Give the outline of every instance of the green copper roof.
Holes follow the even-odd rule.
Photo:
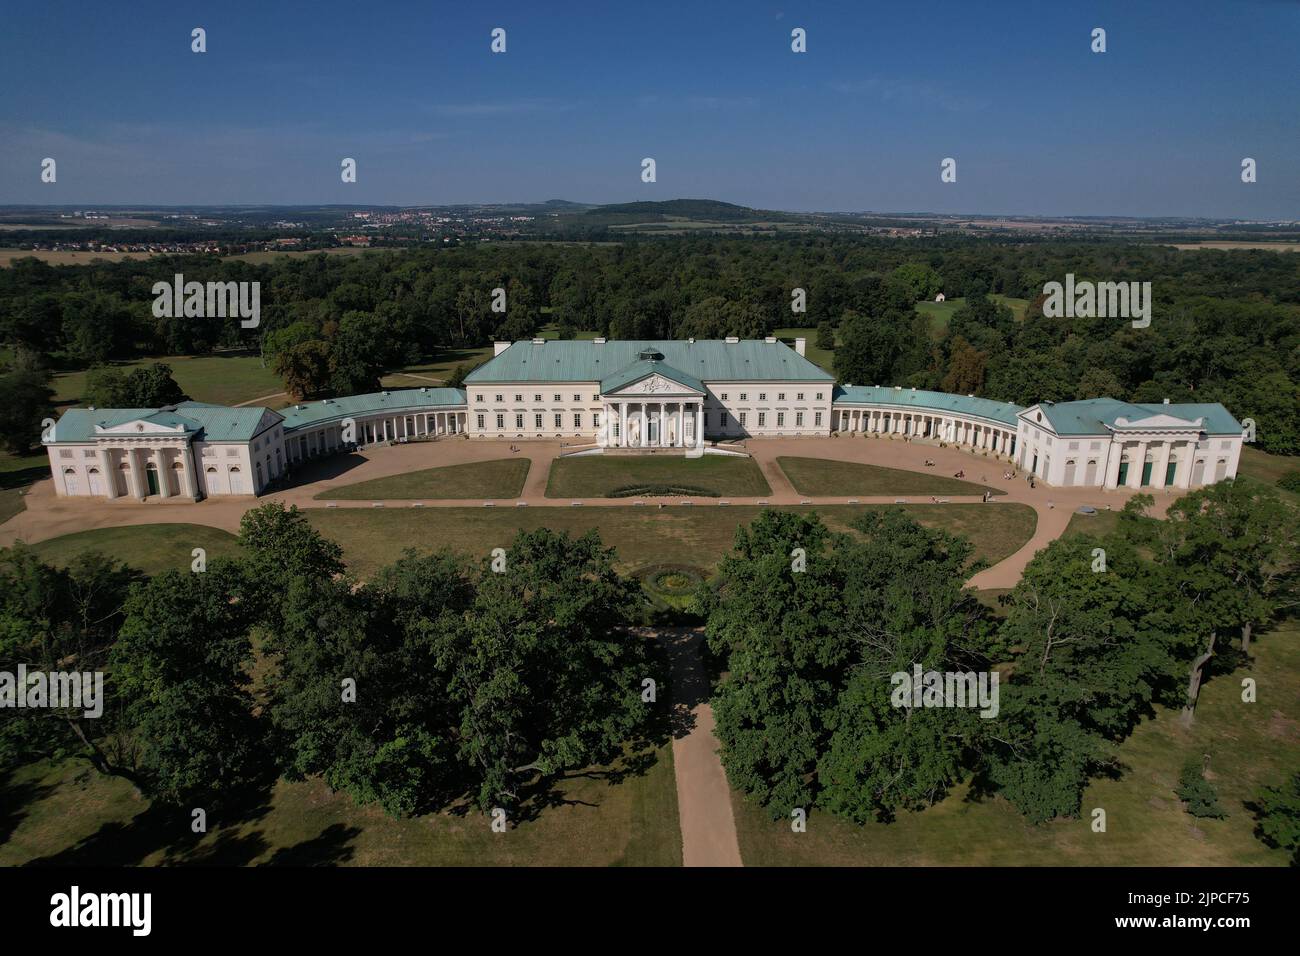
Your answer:
[[[55,425],[55,444],[94,441],[97,437],[96,426],[108,428],[118,427],[133,421],[144,421],[171,429],[181,427],[186,435],[208,441],[243,441],[251,439],[268,410],[261,407],[231,407],[192,402],[184,402],[160,409],[88,409],[76,408],[67,410]]]
[[[1201,420],[1201,428],[1208,434],[1242,434],[1242,425],[1220,403],[1131,403],[1108,398],[1081,401],[1040,404],[1039,408],[1057,435],[1077,435],[1104,434],[1121,419],[1125,419],[1128,424],[1154,416],[1165,415],[1191,423]]]
[[[642,360],[641,351],[661,352],[664,363],[702,382],[741,382],[786,381],[832,382],[834,378],[783,343],[748,340],[730,343],[720,340],[679,341],[613,340],[600,344],[590,341],[548,341],[542,344],[525,341],[516,342],[467,376],[466,384],[542,382],[602,382]]]
[[[414,388],[350,396],[305,403],[281,410],[286,433],[337,421],[347,417],[367,416],[390,411],[397,414],[415,410],[462,406],[466,403],[465,393],[462,389],[444,388]]]
[[[1023,407],[1014,404],[975,397],[918,389],[869,386],[841,386],[834,390],[833,403],[878,405],[970,415],[1016,427],[1018,423],[1016,417]]]
[[[704,392],[705,388],[700,380],[665,363],[653,360],[644,360],[636,362],[601,381],[600,390],[602,394],[608,394],[655,374],[660,375],[695,391]]]

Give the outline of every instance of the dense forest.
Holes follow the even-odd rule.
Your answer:
[[[953,237],[919,241],[818,235],[794,238],[664,238],[615,244],[496,243],[254,263],[203,256],[176,256],[82,266],[53,266],[28,258],[0,271],[0,338],[9,360],[0,387],[9,418],[40,418],[39,380],[45,372],[154,355],[197,354],[233,347],[260,349],[296,395],[313,396],[373,390],[384,370],[495,340],[527,338],[541,325],[555,324],[565,336],[584,329],[615,338],[755,337],[788,327],[817,328],[820,341],[837,344],[834,369],[842,382],[927,387],[1026,403],[1107,395],[1137,401],[1222,401],[1236,416],[1257,421],[1259,446],[1274,453],[1300,453],[1300,257],[1266,251],[1183,251],[1125,242],[1017,242]],[[1134,328],[1124,319],[1043,318],[1042,287],[1071,273],[1079,280],[1152,282],[1154,305],[1150,327]],[[261,324],[247,330],[232,318],[154,317],[152,286],[181,272],[187,281],[259,281],[261,285]],[[967,299],[944,330],[914,308],[937,293]],[[990,295],[1029,300],[1023,320]],[[792,312],[794,289],[806,291],[806,313]],[[495,288],[506,289],[506,311],[492,311]]]

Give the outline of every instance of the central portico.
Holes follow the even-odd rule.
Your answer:
[[[603,380],[600,387],[603,412],[596,442],[602,447],[630,449],[661,448],[684,448],[691,456],[703,453],[705,387],[699,380],[665,363],[661,352],[653,349],[644,349],[636,362]]]

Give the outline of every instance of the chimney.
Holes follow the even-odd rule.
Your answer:
[[[764,339],[766,344],[774,344],[778,341],[774,336],[769,336]]]
[[[1163,404],[1167,405],[1170,404],[1170,399],[1166,397],[1166,398],[1163,399]]]
[[[511,343],[509,342],[494,342],[494,357],[501,354],[510,347]]]
[[[595,345],[603,345],[606,343],[606,339],[602,337],[597,337],[592,340]]]
[[[728,336],[725,340],[726,344],[738,344],[740,338],[732,336]]]
[[[795,350],[798,355],[805,356],[806,352],[806,338],[800,337],[795,338]]]
[[[544,338],[532,338],[532,345],[546,345],[546,339]]]
[[[691,345],[695,344],[695,340],[693,337],[689,337],[691,338],[688,338],[688,344],[692,344]]]

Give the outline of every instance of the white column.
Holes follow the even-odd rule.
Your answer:
[[[126,457],[130,467],[128,474],[131,493],[139,500],[144,499],[147,486],[142,473],[143,469],[139,457],[139,449],[129,447],[126,452]]]
[[[1118,477],[1124,445],[1120,442],[1112,441],[1108,448],[1108,457],[1106,469],[1105,488],[1114,490],[1118,485]]]
[[[103,476],[106,492],[106,499],[112,500],[118,497],[116,482],[116,471],[112,464],[112,460],[109,449],[100,447],[99,452],[100,469]]]
[[[1171,443],[1166,440],[1161,442],[1158,448],[1152,474],[1152,486],[1156,488],[1165,488],[1165,475],[1170,457]]]
[[[1184,443],[1183,460],[1179,471],[1176,477],[1176,486],[1181,489],[1189,489],[1195,462],[1197,443],[1193,440]]]
[[[620,427],[617,445],[621,447],[626,447],[627,443],[628,413],[628,403],[625,401],[620,401],[618,405],[620,418]]]
[[[703,400],[696,404],[696,446],[702,448],[704,444],[703,407]]]
[[[686,402],[679,402],[677,405],[677,420],[675,428],[676,447],[685,447],[684,425]]]
[[[182,465],[182,489],[185,496],[191,499],[197,499],[198,495],[197,491],[195,471],[195,465],[192,458],[192,450],[188,448],[182,448],[179,459]]]
[[[1131,488],[1140,488],[1142,475],[1145,465],[1145,459],[1148,445],[1147,441],[1140,441],[1136,447],[1136,462],[1130,461],[1127,485]]]

